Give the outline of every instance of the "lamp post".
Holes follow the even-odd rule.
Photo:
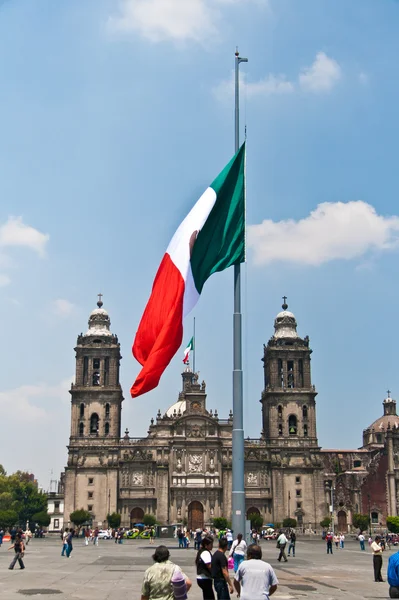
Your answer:
[[[326,483],[326,488],[330,493],[330,503],[329,510],[331,518],[331,530],[334,535],[334,498],[335,486],[334,488],[332,481],[330,484]]]
[[[370,537],[372,535],[371,524],[371,504],[370,493],[367,494],[368,505],[368,509],[369,525],[369,533]]]

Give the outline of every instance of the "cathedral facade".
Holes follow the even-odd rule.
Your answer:
[[[111,333],[109,316],[101,301],[90,315],[88,331],[78,337],[76,348],[76,376],[71,388],[71,427],[67,465],[63,476],[65,500],[65,524],[74,510],[82,508],[89,511],[94,525],[105,526],[108,513],[119,512],[122,517],[121,526],[128,527],[143,520],[144,513],[154,514],[160,524],[186,523],[191,528],[203,527],[219,515],[231,518],[232,470],[232,412],[224,418],[207,405],[206,385],[188,366],[182,374],[182,388],[175,403],[163,414],[159,412],[150,422],[147,437],[131,439],[127,430],[122,437],[121,422],[123,394],[119,379],[121,354],[117,336]],[[395,401],[388,397],[384,402],[384,417],[364,431],[362,448],[355,450],[322,450],[318,444],[316,414],[316,390],[311,379],[311,352],[309,338],[298,336],[296,320],[284,300],[283,309],[275,318],[273,334],[263,351],[264,389],[261,396],[262,430],[259,438],[245,440],[245,493],[247,514],[260,513],[266,523],[280,523],[287,517],[295,518],[300,528],[319,529],[321,519],[331,515],[340,529],[347,532],[355,512],[369,513],[374,523],[383,523],[387,515],[396,515],[397,487],[399,480],[399,440]]]

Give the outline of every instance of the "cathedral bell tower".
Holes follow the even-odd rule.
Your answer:
[[[97,307],[90,315],[88,323],[89,327],[87,333],[79,335],[75,349],[76,355],[76,376],[70,392],[72,397],[71,440],[85,442],[89,439],[104,438],[104,441],[121,437],[121,408],[123,399],[122,390],[119,382],[120,354],[120,346],[117,336],[110,332],[110,319],[107,312],[103,307],[102,297],[100,293]]]
[[[314,387],[311,383],[311,373],[310,358],[312,351],[309,347],[309,337],[300,338],[297,332],[297,324],[294,314],[288,310],[288,305],[284,296],[283,311],[278,314],[274,323],[275,332],[264,349],[264,375],[265,385],[261,400],[263,417],[263,437],[274,446],[299,446],[304,448],[317,446],[315,403],[316,392]]]

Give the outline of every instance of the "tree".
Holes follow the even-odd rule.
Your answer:
[[[257,530],[261,528],[263,524],[263,518],[260,514],[256,513],[250,513],[252,514],[248,515],[248,520],[250,520],[252,529],[257,529]]]
[[[50,524],[51,520],[51,518],[46,511],[40,511],[42,512],[35,513],[32,517],[31,519],[33,523],[38,523],[36,524],[40,527],[46,527]]]
[[[297,526],[297,520],[293,518],[288,517],[283,520],[283,527],[286,528],[296,528]]]
[[[223,530],[227,528],[228,526],[228,522],[227,518],[223,517],[215,517],[213,520],[213,525],[216,529]]]
[[[323,528],[329,528],[331,523],[331,519],[330,517],[326,517],[321,521],[320,522],[320,526]]]
[[[18,523],[18,515],[16,511],[14,510],[0,510],[0,526],[4,529],[10,528]]]
[[[82,508],[82,509],[77,510],[73,511],[70,515],[70,520],[79,528],[85,523],[89,521],[91,517],[90,513]]]
[[[156,523],[156,517],[153,515],[148,513],[144,515],[143,519],[143,523],[147,526],[154,526]]]
[[[386,520],[388,530],[393,533],[399,533],[399,517],[388,516]]]
[[[365,514],[355,513],[353,515],[352,522],[353,526],[361,531],[365,531],[368,527],[370,522],[369,515]]]
[[[107,515],[108,526],[113,529],[115,529],[119,527],[121,522],[121,514],[117,513],[114,512],[114,513]]]

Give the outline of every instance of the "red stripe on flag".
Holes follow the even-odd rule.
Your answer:
[[[153,284],[152,292],[144,312],[136,334],[132,350],[135,357],[143,367],[131,388],[131,396],[136,397],[157,387],[162,374],[182,343],[183,329],[183,302],[185,283],[180,272],[172,261],[169,255],[165,254],[159,268]]]

